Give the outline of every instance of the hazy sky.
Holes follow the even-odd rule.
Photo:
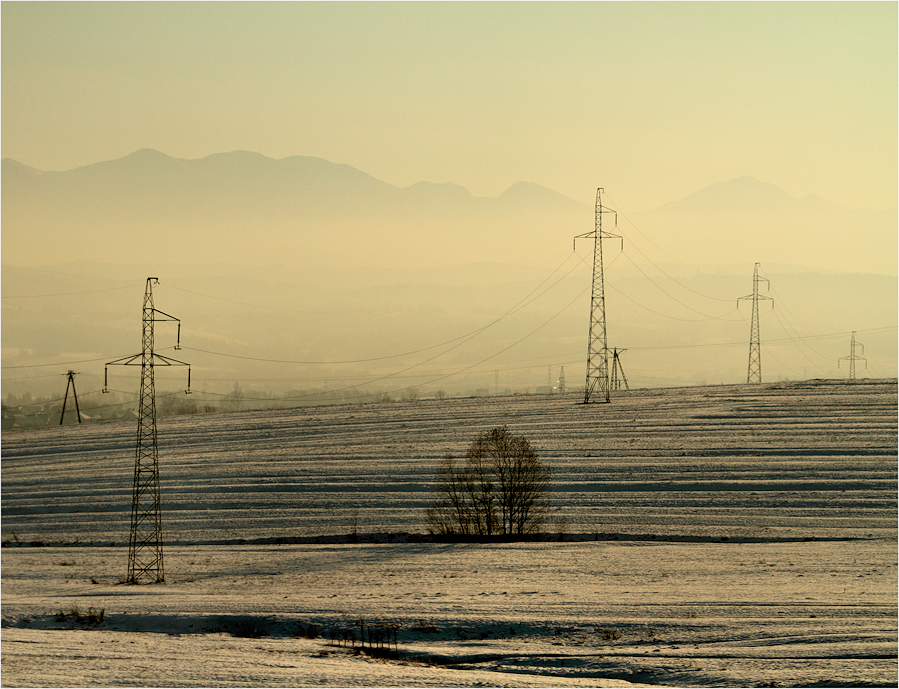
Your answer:
[[[850,208],[896,208],[897,195],[897,2],[704,3],[79,3],[2,2],[2,155],[41,169],[59,170],[123,156],[145,146],[188,159],[242,148],[274,157],[309,155],[349,164],[400,187],[422,180],[459,183],[477,195],[495,196],[518,180],[535,181],[588,204],[603,185],[622,206],[638,212],[686,195],[708,184],[749,174],[798,196],[816,193]]]

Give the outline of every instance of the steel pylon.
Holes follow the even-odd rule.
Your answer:
[[[758,304],[760,299],[771,301],[773,306],[773,298],[759,294],[759,282],[763,281],[770,285],[770,281],[763,277],[758,276],[760,264],[756,262],[754,267],[753,282],[753,294],[738,298],[737,303],[738,307],[741,300],[752,299],[752,310],[749,355],[747,378],[747,383],[761,383],[760,331],[759,326],[759,308]]]
[[[861,353],[864,353],[864,345],[856,340],[856,331],[853,331],[851,336],[850,355],[842,357],[838,360],[838,368],[842,360],[847,360],[850,362],[849,379],[856,380],[856,368],[855,364],[856,360],[865,362],[865,368],[867,368],[867,360],[863,357],[856,354],[857,348],[861,348]]]
[[[152,285],[158,283],[158,278],[147,278],[143,304],[142,333],[142,353],[111,362],[106,365],[136,365],[140,360],[141,374],[137,437],[133,481],[127,583],[147,581],[161,583],[165,581],[161,512],[156,415],[154,367],[158,365],[188,365],[188,384],[186,392],[190,392],[190,365],[158,354],[154,351],[154,322],[159,321],[178,321],[178,338],[175,349],[180,349],[180,320],[154,308]]]
[[[588,404],[596,392],[600,397],[602,402],[610,402],[609,359],[609,351],[607,346],[602,247],[602,238],[618,238],[623,240],[620,235],[612,234],[602,231],[602,216],[606,213],[615,213],[617,226],[617,212],[602,206],[602,188],[597,188],[595,209],[595,226],[593,231],[575,237],[575,243],[577,238],[594,238],[593,276],[591,300],[584,403]]]

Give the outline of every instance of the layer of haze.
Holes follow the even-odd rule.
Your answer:
[[[557,383],[564,366],[569,391],[583,385],[590,305],[591,243],[571,238],[593,230],[596,187],[619,212],[618,241],[604,245],[608,346],[620,349],[632,387],[746,382],[750,310],[753,266],[758,261],[775,304],[762,310],[763,380],[846,377],[853,331],[859,336],[859,376],[897,376],[897,3],[1,3],[2,12],[2,322],[3,394],[63,395],[66,370],[74,367],[87,410],[103,404],[104,362],[140,351],[140,304],[147,276],[159,276],[156,307],[183,319],[182,340],[200,405],[216,406],[229,391],[288,393],[308,402],[310,390],[393,396],[529,392]],[[110,373],[110,388],[133,399],[137,372],[119,367]],[[180,369],[160,378],[160,389],[175,390],[185,384]],[[172,324],[160,324],[159,347],[174,345]]]
[[[632,211],[647,210],[719,181],[747,175],[776,184],[798,198],[814,192],[848,208],[888,209],[897,206],[897,4],[889,3],[2,3],[2,155],[42,170],[62,170],[123,156],[143,147],[180,158],[195,158],[240,148],[277,158],[309,154],[352,166],[399,187],[423,180],[458,183],[477,196],[494,196],[521,179],[535,182],[589,204],[598,185],[617,192],[617,201]]]

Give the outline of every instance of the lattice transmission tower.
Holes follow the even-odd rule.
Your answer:
[[[842,360],[847,360],[850,362],[849,377],[850,380],[856,380],[856,372],[855,361],[865,361],[865,368],[867,368],[867,361],[863,356],[858,356],[856,352],[857,348],[861,348],[861,352],[864,353],[864,345],[856,340],[856,331],[853,331],[852,334],[850,348],[850,355],[843,357],[838,360],[838,368]]]
[[[737,303],[738,308],[741,300],[752,299],[752,312],[747,383],[761,383],[761,366],[759,320],[759,300],[770,300],[773,308],[774,298],[759,294],[759,282],[764,280],[770,287],[770,281],[763,277],[758,276],[760,264],[756,261],[753,276],[753,294],[738,298]]]
[[[596,391],[604,403],[610,401],[609,361],[609,352],[607,344],[602,249],[602,239],[615,238],[621,239],[623,249],[623,237],[602,231],[602,215],[609,213],[615,213],[615,225],[617,229],[617,212],[602,206],[602,188],[597,188],[595,208],[595,226],[593,231],[575,237],[574,241],[579,238],[594,238],[593,280],[592,284],[585,391],[584,404],[588,404]]]
[[[156,277],[147,278],[143,304],[142,333],[142,353],[109,362],[104,375],[104,392],[108,392],[108,365],[141,365],[141,378],[136,449],[133,484],[127,582],[138,583],[144,580],[161,583],[165,581],[161,519],[156,412],[154,370],[155,366],[188,366],[188,379],[186,393],[190,395],[190,365],[159,354],[154,351],[154,323],[161,321],[178,322],[178,332],[175,349],[180,349],[180,320],[154,308],[152,286],[159,283]]]

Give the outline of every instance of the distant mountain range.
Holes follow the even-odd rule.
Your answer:
[[[457,213],[508,209],[511,204],[522,204],[526,209],[554,207],[560,210],[583,210],[585,206],[540,185],[519,181],[497,198],[476,198],[459,184],[423,182],[402,189],[377,179],[349,165],[332,163],[321,158],[302,156],[275,159],[242,150],[191,160],[174,158],[151,149],[143,149],[122,158],[59,172],[42,172],[7,158],[2,161],[3,193],[15,202],[45,204],[96,211],[98,196],[102,207],[162,216],[192,211],[208,213],[276,214],[311,213],[315,216],[344,216],[348,214],[393,213],[439,208]]]
[[[293,265],[367,263],[412,267],[479,260],[502,260],[528,263],[556,244],[564,251],[571,237],[554,237],[546,231],[547,225],[567,226],[576,218],[589,215],[589,207],[536,184],[519,182],[497,198],[477,198],[458,185],[421,182],[406,188],[395,187],[348,165],[335,164],[319,158],[295,156],[279,160],[244,151],[218,154],[195,160],[182,160],[146,148],[123,158],[60,172],[43,172],[6,158],[2,162],[3,262],[31,264],[38,262],[112,258],[158,261],[173,260],[178,253],[192,261],[284,262]]]
[[[475,197],[458,184],[422,182],[401,189],[354,168],[313,157],[294,156],[278,160],[243,150],[192,160],[179,159],[145,148],[123,158],[60,172],[43,172],[7,158],[2,161],[3,263],[27,265],[73,260],[171,260],[179,254],[188,261],[240,261],[260,263],[317,264],[373,263],[412,267],[490,260],[537,265],[564,254],[572,236],[591,229],[593,208],[536,184],[520,181],[495,198]],[[652,248],[643,238],[689,264],[771,261],[853,272],[896,273],[896,211],[850,211],[817,196],[796,199],[774,185],[743,177],[713,185],[646,213],[631,213],[637,233],[622,221],[621,232],[647,254]]]

